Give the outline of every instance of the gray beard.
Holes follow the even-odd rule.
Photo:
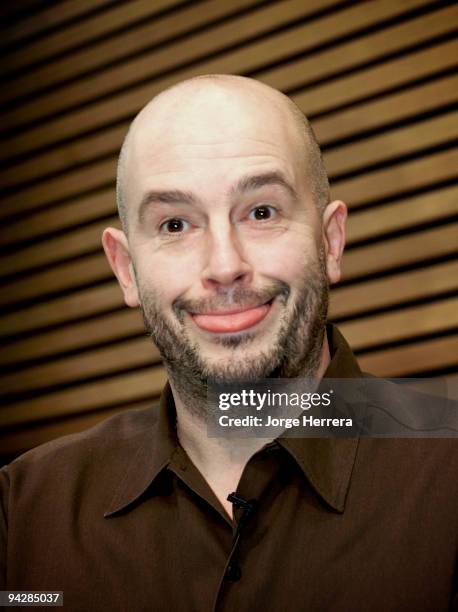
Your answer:
[[[222,287],[211,300],[190,301],[179,298],[171,305],[178,323],[172,326],[161,312],[154,293],[139,284],[139,290],[143,319],[147,331],[159,350],[169,377],[183,404],[192,414],[202,419],[206,417],[207,391],[207,382],[221,383],[238,380],[252,381],[264,378],[275,378],[314,377],[319,367],[326,324],[329,299],[329,288],[326,274],[324,250],[321,250],[319,260],[307,266],[301,288],[290,312],[284,311],[280,327],[269,349],[258,353],[250,358],[237,355],[238,349],[251,342],[255,335],[248,332],[240,335],[216,336],[214,341],[232,350],[233,358],[222,366],[212,364],[202,358],[198,344],[189,338],[184,323],[185,310],[202,311],[227,307],[229,297],[231,306],[252,303],[264,303],[275,296],[286,305],[290,299],[290,287],[284,282],[274,281],[262,290],[256,291],[236,286],[229,291]]]

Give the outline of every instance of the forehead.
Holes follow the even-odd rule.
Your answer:
[[[141,114],[134,124],[125,163],[125,177],[126,197],[132,203],[139,200],[144,189],[160,186],[174,187],[176,182],[192,181],[209,175],[218,181],[236,179],[239,172],[249,172],[251,168],[279,169],[292,181],[297,183],[298,177],[303,175],[302,142],[297,122],[281,96],[259,87],[236,88],[232,87],[207,85],[199,88],[179,88],[176,92],[163,95]]]

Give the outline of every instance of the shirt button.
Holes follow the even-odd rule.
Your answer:
[[[231,564],[226,568],[225,578],[234,582],[240,580],[241,576],[241,570],[239,566],[235,564]]]

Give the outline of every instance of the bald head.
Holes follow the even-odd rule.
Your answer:
[[[124,140],[118,161],[117,182],[117,202],[119,214],[126,233],[128,228],[128,212],[129,202],[135,190],[133,175],[144,150],[154,150],[156,159],[166,150],[165,144],[187,142],[196,134],[204,145],[215,143],[229,134],[231,138],[245,137],[249,129],[254,135],[258,123],[258,132],[262,141],[262,133],[268,129],[274,141],[284,141],[294,153],[294,163],[301,166],[300,170],[309,187],[314,203],[322,211],[329,201],[329,185],[320,150],[309,122],[298,107],[284,94],[262,83],[249,78],[231,75],[203,75],[178,83],[155,96],[138,114],[132,123]]]

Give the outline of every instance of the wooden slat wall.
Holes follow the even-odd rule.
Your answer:
[[[166,377],[157,352],[144,335],[140,314],[124,307],[120,292],[101,251],[100,234],[108,224],[116,224],[114,190],[116,157],[127,126],[138,110],[158,91],[182,79],[207,72],[237,73],[255,77],[288,93],[310,118],[322,145],[334,196],[346,200],[351,211],[343,282],[332,291],[331,313],[359,356],[362,366],[373,374],[395,376],[457,375],[458,365],[458,188],[456,184],[458,119],[455,108],[458,97],[457,57],[458,6],[451,2],[424,0],[307,0],[128,0],[63,0],[50,4],[37,0],[2,4],[0,128],[0,209],[1,357],[0,459],[4,460],[54,437],[85,428],[118,411],[150,404],[158,395]]]

